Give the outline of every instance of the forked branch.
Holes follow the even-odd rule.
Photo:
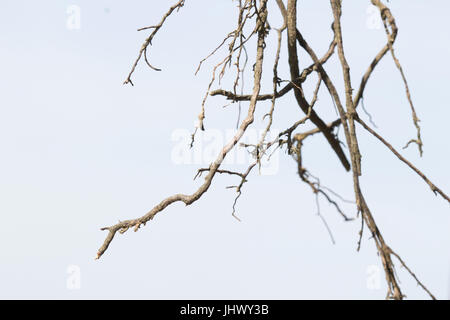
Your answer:
[[[323,135],[340,162],[347,171],[351,170],[357,217],[361,219],[361,230],[359,234],[358,251],[362,241],[365,226],[374,242],[384,270],[388,289],[387,299],[404,299],[393,260],[398,260],[402,266],[417,283],[431,298],[436,298],[410,269],[399,255],[391,249],[383,237],[363,193],[360,177],[363,173],[358,130],[365,129],[424,180],[434,193],[450,203],[450,198],[414,165],[404,157],[383,137],[360,118],[356,110],[362,100],[369,80],[381,60],[390,52],[404,84],[418,138],[410,140],[407,145],[417,143],[421,155],[423,146],[418,119],[404,71],[394,51],[398,30],[395,20],[389,8],[381,0],[370,0],[378,8],[385,27],[387,42],[375,56],[362,76],[358,88],[354,95],[350,67],[346,58],[341,22],[342,0],[330,0],[333,23],[332,22],[333,37],[327,51],[320,58],[302,33],[303,28],[297,20],[297,0],[287,0],[287,7],[283,0],[275,0],[283,20],[278,29],[271,28],[268,21],[269,11],[267,6],[268,0],[235,0],[238,4],[237,24],[200,64],[197,70],[212,56],[218,54],[222,48],[226,48],[226,55],[213,69],[211,78],[202,102],[199,123],[192,136],[192,147],[197,129],[204,130],[205,107],[208,96],[221,96],[239,105],[238,127],[236,132],[209,166],[198,170],[196,177],[205,174],[204,181],[193,194],[175,194],[163,200],[140,218],[122,221],[112,226],[103,228],[108,233],[95,258],[100,258],[108,248],[117,233],[124,233],[131,228],[136,231],[173,203],[181,202],[188,206],[201,198],[208,190],[217,173],[239,178],[239,183],[231,188],[236,190],[236,197],[232,205],[232,216],[236,217],[237,200],[242,196],[242,188],[254,168],[260,167],[263,159],[269,160],[275,150],[284,149],[296,161],[299,178],[310,187],[318,201],[320,195],[332,205],[345,221],[355,220],[345,214],[340,204],[347,201],[334,191],[322,185],[318,177],[313,176],[304,164],[302,147],[306,140],[318,133]],[[272,141],[266,141],[278,109],[277,102],[283,97],[287,97],[292,92],[294,97],[294,102],[304,115],[297,117]],[[153,30],[143,44],[125,82],[133,85],[131,78],[142,56],[150,68],[160,71],[149,63],[147,53],[153,39],[172,13],[184,6],[185,0],[174,3],[163,16],[159,24],[138,30]],[[271,75],[273,92],[261,94],[264,60],[266,49],[266,37],[273,30],[277,31],[277,42]],[[255,145],[241,144],[242,137],[255,120],[257,102],[266,100],[271,103],[263,118],[266,122],[262,136]],[[244,172],[221,168],[223,161],[230,151],[240,145],[251,150],[254,159]],[[319,91],[325,86],[340,117],[329,123],[324,122],[315,107],[319,102]],[[253,72],[253,91],[244,95],[244,72],[249,59],[247,51],[252,38],[256,38]],[[325,69],[325,65],[336,52],[345,90],[341,93],[330,75]],[[233,85],[229,91],[221,88],[221,81],[229,69],[235,70]],[[305,93],[304,84],[311,79],[313,74],[317,74],[315,90],[309,94]],[[314,63],[305,66],[299,59],[298,49],[304,50]],[[278,68],[283,61],[289,70],[289,79],[280,79]],[[285,34],[287,39],[287,62],[282,59],[282,39]],[[248,106],[245,118],[240,122],[241,103]],[[343,130],[347,151],[336,133],[339,129]],[[323,220],[333,242],[334,238],[328,225],[321,215],[319,205],[317,201],[319,215]],[[313,128],[306,131],[301,128],[306,123],[313,124]],[[218,82],[219,88],[212,90]],[[327,105],[331,111],[334,105]]]

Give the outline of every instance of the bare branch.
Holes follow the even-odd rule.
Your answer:
[[[406,164],[422,178],[429,186],[434,193],[439,195],[450,203],[450,198],[439,188],[435,185],[418,169],[410,162],[403,157],[399,152],[395,150],[395,148],[380,135],[368,126],[363,120],[358,117],[356,120],[359,123],[370,133],[380,141],[395,155],[403,162]]]
[[[254,72],[254,84],[253,93],[247,116],[243,121],[234,137],[229,142],[222,150],[216,160],[210,165],[209,172],[204,182],[197,191],[190,195],[178,194],[169,197],[163,200],[145,215],[140,218],[124,221],[110,227],[101,228],[104,230],[109,230],[108,234],[103,244],[98,251],[96,259],[99,259],[108,248],[117,231],[126,232],[131,226],[136,231],[147,222],[153,219],[155,215],[163,210],[172,203],[178,202],[182,202],[189,205],[196,201],[208,190],[217,171],[228,153],[237,143],[242,138],[247,128],[254,122],[254,114],[261,85],[262,70],[264,54],[266,33],[265,26],[265,22],[267,18],[266,5],[268,0],[261,0],[260,19],[264,19],[259,23],[256,62]]]
[[[130,83],[132,86],[133,84],[131,77],[134,72],[139,61],[143,55],[146,62],[149,67],[156,71],[161,71],[161,69],[152,66],[149,62],[147,56],[147,52],[148,46],[152,44],[152,41],[154,37],[158,32],[163,25],[166,20],[175,10],[180,8],[184,6],[185,0],[180,0],[169,9],[163,17],[160,23],[156,26],[146,27],[138,29],[138,31],[150,29],[154,29],[150,35],[144,42],[140,50],[137,58],[133,64],[130,72],[127,77],[128,78],[124,81],[124,85]]]

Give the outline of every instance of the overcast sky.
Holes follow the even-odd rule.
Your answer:
[[[241,223],[231,216],[235,191],[225,187],[239,183],[236,177],[217,176],[209,192],[192,206],[173,204],[138,232],[118,235],[100,261],[93,260],[106,234],[99,229],[125,219],[140,217],[169,194],[194,192],[203,179],[192,181],[198,167],[208,166],[206,160],[218,141],[225,141],[237,121],[238,105],[227,105],[221,97],[207,100],[206,136],[198,136],[197,155],[181,157],[183,140],[193,129],[215,60],[223,56],[223,51],[194,76],[197,65],[235,26],[236,2],[221,0],[186,1],[185,7],[169,19],[151,46],[150,59],[162,72],[152,71],[141,62],[133,77],[135,86],[122,85],[148,31],[136,32],[138,28],[156,24],[173,1],[131,1],[103,0],[42,1],[4,0],[0,1],[0,210],[2,229],[0,233],[0,298],[115,299],[225,298],[246,299],[383,299],[387,293],[384,276],[372,238],[365,232],[360,253],[356,251],[360,221],[346,222],[321,198],[320,207],[337,244],[333,244],[317,211],[315,198],[296,173],[296,163],[281,150],[262,174],[252,173],[236,206]],[[421,159],[415,147],[401,149],[415,133],[401,78],[389,55],[380,65],[367,86],[364,102],[378,129],[387,139],[445,192],[450,192],[449,109],[450,27],[448,1],[393,0],[389,2],[400,30],[395,50],[406,72],[422,129],[425,153]],[[439,299],[449,299],[450,212],[448,203],[431,192],[425,182],[359,127],[363,167],[362,188],[387,243],[396,251]],[[384,30],[378,26],[368,1],[346,0],[343,6],[343,33],[354,86],[385,41]],[[304,145],[305,166],[325,184],[349,199],[354,199],[350,173],[345,173],[323,137],[316,136]],[[299,23],[304,35],[318,53],[324,53],[330,41],[332,16],[328,1],[300,1]],[[290,95],[279,101],[273,129],[284,129],[303,116]],[[397,262],[402,288],[409,298],[427,298]],[[316,108],[328,121],[337,117],[323,88]],[[343,93],[341,69],[334,58],[325,66]],[[266,57],[263,92],[271,92],[272,51]],[[271,105],[260,103],[252,135],[265,125],[262,118]],[[245,170],[246,154],[229,161],[228,167]],[[280,26],[280,17],[275,9],[269,19],[272,27]],[[244,91],[250,92],[252,74],[249,64]],[[353,205],[342,205],[349,217],[356,215]],[[280,76],[287,80],[289,73],[286,66],[280,66]],[[247,47],[250,60],[256,54],[252,43]],[[274,45],[275,31],[267,39],[268,46]],[[300,57],[303,67],[309,63],[303,52]],[[286,62],[285,42],[281,59]],[[312,89],[316,84],[312,80],[306,87]]]

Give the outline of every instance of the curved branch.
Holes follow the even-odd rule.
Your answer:
[[[287,10],[288,53],[288,57],[291,76],[291,80],[295,85],[294,94],[298,104],[305,114],[308,114],[308,110],[310,109],[309,103],[305,99],[301,85],[297,80],[300,76],[299,71],[297,50],[296,43],[297,32],[296,21],[297,12],[296,8],[297,4],[297,0],[289,0]],[[344,167],[347,171],[350,170],[350,165],[344,152],[337,138],[329,131],[327,126],[313,109],[310,114],[310,120],[319,128],[338,157]]]
[[[216,160],[210,165],[209,172],[204,182],[195,193],[190,195],[178,194],[174,195],[163,200],[145,215],[137,219],[123,221],[113,226],[100,229],[103,230],[109,230],[108,234],[103,244],[97,252],[96,260],[100,258],[108,248],[114,237],[117,232],[123,233],[133,226],[136,232],[141,225],[145,225],[148,221],[153,219],[156,214],[162,211],[171,204],[177,202],[182,202],[189,205],[198,200],[209,188],[213,179],[224,159],[229,152],[243,136],[246,130],[254,122],[254,114],[261,85],[262,70],[264,54],[266,30],[265,29],[265,22],[267,17],[266,6],[267,0],[261,0],[260,19],[264,19],[259,23],[256,62],[254,72],[254,86],[247,117],[242,122],[236,134],[222,150]]]

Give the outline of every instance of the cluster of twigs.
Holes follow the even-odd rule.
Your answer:
[[[97,255],[97,260],[104,254],[117,232],[124,233],[131,228],[136,231],[172,203],[181,202],[190,205],[199,199],[209,188],[216,174],[227,174],[241,178],[239,184],[235,187],[237,196],[233,204],[233,216],[236,202],[251,171],[260,164],[263,157],[270,157],[273,148],[286,147],[287,152],[297,161],[299,178],[309,186],[316,197],[320,195],[333,205],[345,221],[354,220],[345,215],[338,203],[344,199],[330,189],[320,184],[320,180],[312,175],[303,165],[302,156],[302,145],[305,140],[318,133],[323,135],[345,169],[352,172],[357,217],[361,219],[361,228],[358,249],[362,238],[364,226],[368,228],[374,240],[384,268],[388,288],[387,299],[401,299],[405,297],[399,285],[393,260],[395,257],[426,292],[434,299],[431,293],[407,266],[400,256],[387,245],[376,223],[363,194],[360,183],[361,170],[361,157],[357,131],[357,124],[381,142],[397,157],[406,164],[424,180],[435,194],[450,202],[450,198],[427,178],[423,173],[407,160],[384,138],[363,121],[358,115],[357,108],[362,101],[365,88],[373,71],[389,51],[403,79],[407,98],[411,108],[413,122],[417,130],[417,137],[409,141],[405,148],[412,143],[417,144],[421,155],[423,143],[421,139],[419,121],[411,97],[407,81],[401,65],[394,52],[394,45],[398,31],[395,20],[389,8],[379,0],[370,0],[378,8],[384,25],[387,38],[386,44],[373,59],[361,80],[354,96],[349,66],[345,55],[341,24],[342,0],[330,0],[333,22],[332,26],[333,37],[326,53],[320,58],[309,44],[299,29],[297,22],[297,0],[287,0],[287,7],[283,0],[275,0],[283,18],[283,25],[275,30],[278,38],[273,67],[273,93],[261,94],[261,82],[265,51],[269,49],[266,45],[265,39],[272,30],[268,22],[268,0],[234,0],[238,3],[237,25],[209,55],[200,62],[197,73],[205,60],[217,53],[222,47],[228,46],[227,54],[213,69],[211,80],[201,106],[198,125],[192,136],[193,145],[197,129],[204,130],[205,112],[205,102],[209,96],[222,96],[234,103],[248,102],[247,114],[243,120],[238,119],[238,128],[234,136],[223,148],[213,163],[207,168],[199,169],[196,177],[205,172],[204,181],[196,191],[190,195],[176,194],[164,199],[145,215],[139,218],[120,222],[112,226],[101,229],[109,232]],[[268,122],[258,144],[243,146],[253,149],[254,161],[244,173],[221,169],[221,165],[225,157],[240,141],[246,131],[253,123],[257,102],[270,99],[271,106],[267,114]],[[271,129],[277,99],[293,91],[298,107],[306,114],[282,132],[272,141],[267,141],[267,134]],[[171,6],[158,25],[142,28],[138,30],[154,29],[144,42],[125,82],[133,84],[131,77],[142,57],[151,69],[160,70],[151,65],[147,55],[153,39],[171,14],[184,6],[186,1],[182,0]],[[325,123],[314,109],[318,93],[322,84],[327,88],[340,117],[329,123]],[[248,59],[246,44],[250,44],[250,38],[256,41],[256,55],[253,67],[253,89],[251,94],[243,94],[244,73]],[[345,87],[344,93],[339,93],[323,65],[337,52]],[[290,79],[282,80],[277,76],[283,35],[287,37],[288,64],[290,72]],[[211,90],[214,83],[219,83],[229,68],[235,67],[235,76],[232,90]],[[307,101],[302,85],[313,72],[319,76],[311,101]],[[313,64],[300,71],[298,52],[299,46],[312,58]],[[339,127],[343,130],[348,151],[345,153],[335,131]],[[306,122],[314,123],[315,129],[302,132],[295,131]]]

